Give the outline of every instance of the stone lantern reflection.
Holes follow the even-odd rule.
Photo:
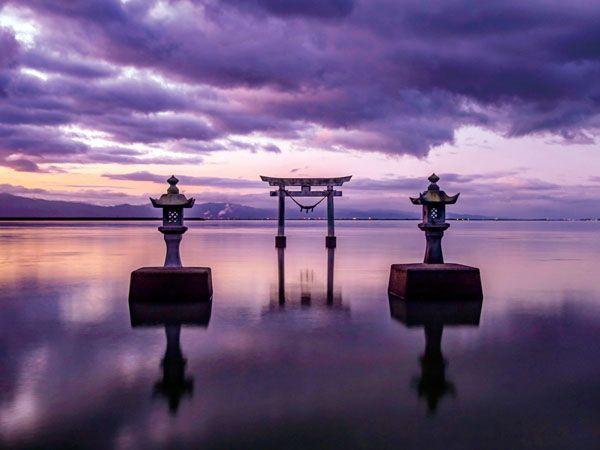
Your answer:
[[[162,378],[154,384],[154,392],[165,397],[168,401],[170,413],[174,416],[178,409],[181,399],[184,395],[191,396],[193,393],[194,382],[192,377],[186,376],[185,369],[187,364],[187,360],[183,355],[180,344],[180,340],[181,324],[170,325],[165,325],[165,332],[167,340],[167,344],[164,356],[161,362],[162,374]]]
[[[434,173],[427,179],[432,183],[428,186],[428,190],[422,193],[416,198],[410,198],[411,202],[416,205],[422,205],[423,211],[422,222],[418,226],[426,234],[426,250],[424,260],[425,264],[444,264],[441,242],[444,232],[451,225],[446,222],[445,206],[448,204],[455,204],[460,194],[449,196],[436,185],[440,178]]]
[[[424,329],[425,339],[425,350],[419,360],[421,372],[418,376],[413,377],[411,385],[415,388],[418,396],[426,401],[429,414],[434,414],[441,399],[448,395],[456,396],[456,388],[453,382],[448,379],[446,371],[448,364],[442,353],[442,335],[445,327],[466,326],[479,326],[483,302],[479,300],[455,300],[444,298],[439,298],[435,300],[427,299],[404,300],[392,295],[389,298],[390,313],[391,317],[399,321],[409,328],[420,327]]]
[[[161,195],[159,199],[150,198],[152,205],[156,208],[162,208],[163,212],[163,225],[157,229],[163,234],[167,249],[164,266],[167,267],[182,267],[179,248],[183,233],[187,232],[187,228],[183,223],[183,208],[191,208],[196,200],[192,198],[188,199],[184,195],[179,193],[178,187],[176,186],[179,181],[175,176],[172,176],[166,181],[170,184],[166,194]]]

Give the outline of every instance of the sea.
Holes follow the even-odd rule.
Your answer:
[[[325,249],[325,221],[288,221],[286,250],[275,249],[276,221],[190,221],[180,247],[184,266],[211,267],[214,292],[212,301],[163,314],[137,308],[128,299],[131,272],[143,266],[162,266],[166,247],[154,221],[0,222],[0,448],[13,449],[455,449],[594,449],[600,441],[600,222],[453,221],[443,240],[445,260],[480,268],[484,297],[482,302],[407,303],[387,296],[390,264],[422,261],[426,239],[415,221],[336,221],[337,249]]]

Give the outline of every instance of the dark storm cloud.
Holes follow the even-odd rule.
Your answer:
[[[12,168],[17,171],[34,172],[47,171],[39,168],[39,163],[61,162],[87,153],[89,149],[87,145],[64,137],[61,132],[52,128],[23,125],[19,126],[7,126],[0,123],[0,165]],[[3,113],[0,109],[0,118]]]
[[[22,153],[37,156],[76,154],[85,153],[89,147],[82,143],[64,138],[60,132],[52,128],[23,126],[13,127],[0,124],[0,142],[2,146],[0,150],[0,155],[4,152]]]
[[[183,117],[150,117],[143,115],[130,115],[126,116],[118,115],[99,119],[102,123],[102,129],[111,134],[120,142],[129,143],[141,142],[144,143],[161,142],[167,140],[171,140],[188,139],[201,141],[208,140],[218,137],[218,134],[206,123],[198,119],[187,118]]]
[[[193,99],[181,92],[168,89],[157,82],[145,80],[108,80],[94,83],[70,78],[55,77],[45,81],[41,80],[36,77],[20,75],[15,76],[8,92],[11,100],[4,103],[29,111],[51,111],[66,114],[86,116],[101,116],[105,114],[118,112],[123,114],[140,113],[153,113],[167,111],[184,111],[192,108]]]
[[[258,134],[297,140],[306,147],[358,150],[424,156],[431,147],[454,141],[455,130],[464,125],[478,125],[513,136],[547,132],[574,142],[591,142],[599,127],[600,91],[600,10],[594,2],[486,1],[452,0],[448,1],[384,0],[365,2],[335,0],[279,2],[274,0],[220,1],[213,0],[127,1],[110,0],[57,2],[48,0],[10,1],[13,7],[31,11],[40,24],[36,47],[20,54],[11,33],[0,32],[0,93],[6,96],[0,110],[2,124],[23,124],[53,127],[63,124],[78,124],[107,133],[117,143],[168,143],[184,139],[201,145],[234,134]],[[112,75],[132,68],[161,76],[165,82],[139,78],[135,73],[127,79]],[[16,64],[53,75],[46,81],[32,79],[14,70]],[[326,135],[314,131],[327,128]]]
[[[0,27],[0,99],[6,98],[6,88],[11,79],[10,71],[17,63],[17,58],[19,47],[12,33]],[[2,7],[2,3],[0,3],[0,8]]]
[[[285,1],[277,0],[224,0],[223,3],[235,6],[247,12],[254,12],[261,11],[278,16],[289,17],[297,16],[302,17],[327,19],[344,17],[351,13],[355,2],[352,0],[289,0]]]
[[[17,56],[19,49],[18,44],[14,36],[10,31],[0,27],[0,70],[4,70],[12,67],[16,64]]]

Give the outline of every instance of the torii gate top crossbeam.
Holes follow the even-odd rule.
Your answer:
[[[262,181],[268,182],[270,186],[341,186],[345,182],[349,181],[352,176],[337,177],[331,178],[287,178],[269,177],[260,175]]]

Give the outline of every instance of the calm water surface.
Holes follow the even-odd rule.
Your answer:
[[[191,322],[180,327],[147,324],[148,311],[131,311],[128,302],[129,273],[140,266],[163,265],[164,245],[155,223],[0,223],[0,448],[132,448],[313,449],[317,448],[596,449],[600,440],[600,223],[453,223],[444,240],[446,260],[481,267],[485,296],[482,306],[462,304],[447,311],[418,308],[389,302],[386,292],[390,263],[421,261],[425,241],[415,222],[338,222],[338,247],[334,254],[324,248],[325,222],[292,222],[288,228],[288,249],[279,255],[273,245],[275,222],[192,222],[182,243],[183,265],[212,266],[214,290],[212,308],[174,312]]]

